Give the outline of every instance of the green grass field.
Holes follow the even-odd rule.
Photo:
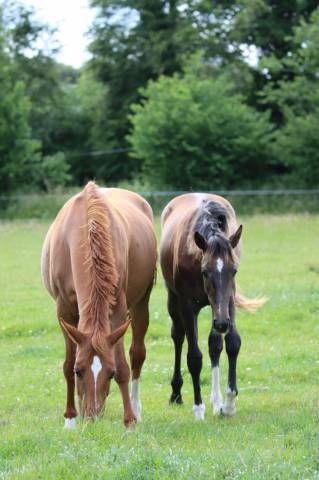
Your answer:
[[[122,423],[123,410],[117,386],[113,383],[104,418],[95,424],[78,424],[77,431],[63,431],[63,416],[65,401],[65,385],[62,369],[64,354],[64,341],[55,317],[54,304],[42,286],[39,268],[41,246],[48,224],[33,221],[0,223],[0,479],[7,479],[206,479],[314,479],[318,477],[319,328],[319,216],[287,216],[258,216],[244,218],[243,253],[238,279],[241,290],[248,296],[265,295],[269,297],[267,305],[255,316],[238,312],[237,321],[243,342],[238,364],[238,380],[239,396],[236,416],[232,418],[213,417],[210,407],[211,372],[207,344],[211,315],[209,308],[202,311],[199,324],[201,349],[203,353],[202,392],[206,407],[206,420],[196,424],[192,410],[193,399],[191,380],[186,368],[185,347],[183,354],[184,376],[184,404],[178,407],[168,406],[173,360],[173,348],[170,336],[170,322],[166,309],[166,293],[160,274],[151,299],[151,320],[147,340],[147,358],[142,376],[143,419],[133,432],[125,430]],[[222,391],[226,386],[226,356],[222,353]]]

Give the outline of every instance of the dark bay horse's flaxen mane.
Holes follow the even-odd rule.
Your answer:
[[[92,343],[95,348],[101,347],[100,343],[107,326],[105,319],[109,318],[116,303],[116,292],[118,281],[118,275],[113,250],[113,246],[111,228],[111,213],[104,198],[103,198],[94,182],[89,182],[86,187],[85,191],[87,210],[87,249],[85,264],[90,272],[91,286],[91,290],[90,295],[86,302],[84,309],[87,315],[88,322],[90,322],[93,333],[92,339]]]
[[[205,201],[201,209],[195,208],[191,208],[179,224],[174,236],[174,255],[173,268],[175,277],[178,267],[183,240],[184,239],[186,250],[196,258],[200,259],[201,255],[200,251],[194,242],[194,233],[198,231],[216,253],[223,250],[232,256],[232,252],[229,246],[229,242],[227,237],[229,213],[224,206],[214,201]]]

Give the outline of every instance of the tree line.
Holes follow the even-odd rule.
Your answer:
[[[90,0],[96,16],[89,32],[91,59],[79,69],[58,63],[55,58],[60,45],[56,44],[54,28],[38,21],[34,10],[11,0],[5,0],[0,7],[0,186],[2,192],[38,190],[50,191],[61,185],[78,185],[93,177],[105,183],[134,182],[152,188],[198,189],[293,186],[312,187],[319,184],[319,12],[317,0],[305,0]]]

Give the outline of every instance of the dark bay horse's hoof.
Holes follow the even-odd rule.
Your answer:
[[[170,399],[169,403],[171,404],[175,404],[179,405],[183,404],[183,402],[181,394],[177,393],[179,394],[172,393]]]

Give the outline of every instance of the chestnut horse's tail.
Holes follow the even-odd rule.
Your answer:
[[[87,218],[87,246],[86,259],[85,263],[88,269],[90,277],[91,287],[90,295],[86,302],[85,309],[93,328],[93,339],[98,345],[101,332],[105,331],[106,323],[110,313],[116,302],[116,292],[118,281],[118,274],[113,249],[113,244],[111,230],[111,213],[108,206],[97,185],[91,180],[85,187],[84,192],[86,200]]]
[[[236,291],[235,299],[235,303],[236,307],[246,310],[251,313],[254,313],[262,306],[267,302],[267,298],[249,299],[237,292]]]

